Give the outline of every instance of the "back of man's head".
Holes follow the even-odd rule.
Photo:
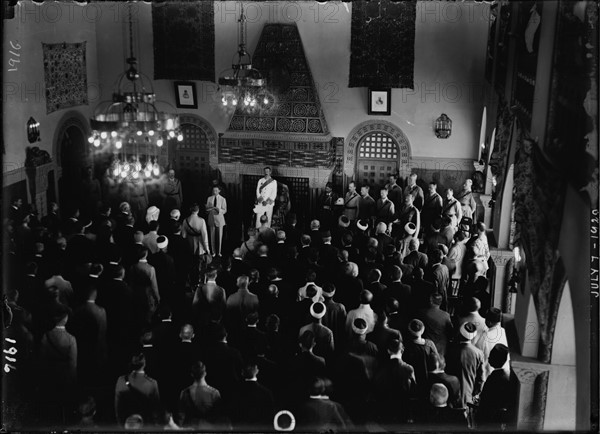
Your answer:
[[[299,343],[301,347],[305,350],[309,350],[313,348],[315,345],[315,337],[313,332],[309,330],[306,330],[300,337],[299,339]]]
[[[471,297],[465,300],[465,310],[470,313],[476,312],[477,311],[481,308],[481,304],[480,300],[474,297]]]
[[[258,255],[261,256],[267,256],[269,251],[268,246],[263,244],[258,249]]]
[[[260,223],[263,225],[268,223],[268,218],[264,213],[260,218]]]
[[[189,340],[193,339],[194,335],[194,329],[192,325],[190,324],[186,324],[181,327],[180,335],[179,333],[179,335],[182,340]]]
[[[303,234],[301,238],[301,242],[302,246],[309,246],[311,243],[311,238],[309,235],[305,234]]]
[[[236,283],[238,288],[247,288],[249,284],[249,277],[246,275],[240,275],[237,279]]]
[[[371,282],[377,282],[380,280],[381,276],[381,272],[379,269],[375,268],[373,268],[373,269],[369,271],[368,277],[368,281]]]
[[[242,377],[245,379],[252,379],[256,378],[257,375],[259,370],[257,365],[256,362],[248,361],[245,365],[242,370]]]
[[[203,362],[199,361],[197,361],[192,364],[191,372],[192,376],[196,382],[197,381],[200,380],[206,376],[206,367]]]
[[[436,383],[431,386],[430,397],[430,404],[436,407],[446,406],[449,394],[447,387],[444,384],[440,383]]]
[[[486,315],[486,322],[488,325],[488,327],[491,327],[501,323],[502,319],[502,312],[499,308],[495,307],[490,307]]]
[[[353,241],[353,237],[351,233],[345,233],[342,237],[342,242],[344,246],[349,246],[351,245]]]
[[[323,379],[317,377],[313,379],[313,380],[310,387],[310,392],[309,392],[311,396],[317,396],[324,395],[325,393],[325,383]]]
[[[443,296],[439,292],[435,291],[430,294],[429,299],[430,305],[433,307],[437,307],[441,306],[443,300]]]
[[[400,281],[402,277],[402,270],[398,265],[394,265],[391,267],[390,274],[391,279],[394,283],[396,281]]]
[[[387,350],[390,355],[397,355],[403,352],[404,351],[404,347],[402,342],[398,339],[391,339],[388,344]]]
[[[372,302],[373,298],[373,294],[368,290],[362,290],[360,294],[360,303],[363,304],[369,304]]]

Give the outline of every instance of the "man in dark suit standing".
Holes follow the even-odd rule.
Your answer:
[[[176,278],[176,271],[174,259],[169,255],[167,253],[167,248],[169,244],[169,240],[164,236],[161,235],[156,239],[158,251],[150,256],[148,259],[148,263],[154,267],[156,274],[156,279],[160,296],[162,300],[171,306],[173,306],[174,302],[174,289]]]
[[[384,292],[384,296],[386,303],[392,298],[398,301],[400,308],[398,312],[399,317],[402,319],[402,328],[401,332],[404,333],[409,320],[413,318],[408,318],[412,315],[413,309],[411,287],[401,282],[402,276],[402,269],[398,266],[393,266],[390,277],[391,277],[391,282]]]
[[[240,376],[243,365],[243,360],[240,352],[236,349],[228,345],[227,338],[227,333],[224,327],[220,325],[215,327],[211,341],[202,353],[201,358],[206,366],[207,374],[206,381],[220,392],[226,409],[231,410],[235,401],[235,391],[240,380]]]
[[[149,325],[160,301],[155,269],[147,262],[148,250],[145,246],[140,245],[136,247],[136,251],[138,262],[130,267],[128,274],[128,284],[132,287],[134,295],[136,310],[133,314],[135,315],[139,324],[145,325]]]
[[[135,414],[141,415],[146,426],[158,422],[159,411],[160,407],[160,396],[157,382],[145,374],[146,361],[143,353],[132,357],[131,364],[131,372],[118,378],[115,388],[115,406],[117,422],[120,426],[124,425],[125,421],[130,415]]]
[[[332,240],[331,231],[327,230],[322,233],[322,244],[319,249],[319,263],[324,269],[324,274],[329,282],[334,279],[335,275],[334,269],[339,262],[338,258],[339,252],[337,248],[332,245]]]
[[[415,394],[415,378],[413,368],[402,360],[402,356],[404,349],[403,345],[399,340],[395,339],[388,344],[388,351],[389,357],[387,361],[381,365],[376,373],[374,382],[376,402],[375,412],[379,421],[385,425],[394,425],[400,423],[406,423],[410,415],[408,410],[410,400]]]
[[[233,420],[236,426],[240,429],[266,430],[271,428],[272,422],[275,412],[275,405],[272,392],[259,382],[257,377],[259,370],[256,361],[245,362],[245,366],[242,373],[242,380],[236,392],[236,401]]]
[[[423,336],[426,339],[430,339],[435,345],[440,355],[444,356],[446,352],[446,348],[448,343],[453,336],[454,328],[449,314],[441,309],[442,295],[436,292],[429,295],[429,307],[420,309],[416,312],[415,317],[423,322],[425,329]]]
[[[87,291],[85,303],[75,309],[68,328],[71,333],[75,336],[78,346],[78,377],[81,384],[88,386],[96,386],[104,377],[106,364],[108,356],[107,351],[107,319],[106,312],[104,308],[96,304],[97,292],[96,287],[90,286]]]
[[[309,398],[304,403],[300,405],[297,411],[298,417],[298,426],[303,431],[327,430],[338,431],[344,431],[352,428],[352,424],[343,407],[338,403],[329,399],[326,388],[326,381],[322,378],[314,378],[311,382],[309,393]]]
[[[334,342],[338,350],[344,346],[346,335],[346,331],[345,327],[347,314],[344,305],[333,300],[336,292],[335,284],[329,283],[324,285],[322,293],[323,297],[324,297],[325,313],[322,319],[322,324],[331,330],[333,334]]]

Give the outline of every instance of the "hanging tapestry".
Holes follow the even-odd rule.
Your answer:
[[[530,130],[532,117],[538,58],[538,53],[542,8],[543,10],[543,2],[539,1],[522,1],[518,3],[518,12],[516,17],[515,44],[515,72],[513,96],[513,104],[520,119],[525,128]]]
[[[207,1],[194,2],[177,1],[173,2],[152,3],[153,42],[154,46],[154,79],[184,80],[198,80],[215,82],[215,62],[214,49],[215,41],[214,18],[214,3]]]
[[[493,150],[490,159],[490,166],[493,174],[496,178],[497,191],[500,191],[504,184],[505,171],[509,169],[506,166],[510,147],[511,133],[513,127],[514,115],[511,113],[510,108],[504,98],[500,97],[496,122],[496,130]]]
[[[416,1],[410,0],[399,2],[393,2],[389,0],[357,1],[352,3],[351,38],[351,49],[349,87],[407,88],[414,89],[414,56]]]
[[[87,85],[86,50],[86,41],[79,43],[68,43],[48,44],[42,43],[44,68],[46,105],[47,114],[62,109],[75,106],[88,104]]]
[[[524,250],[527,266],[529,283],[534,301],[540,329],[540,337],[538,351],[538,359],[545,363],[550,363],[554,331],[562,293],[566,280],[566,272],[559,256],[558,247],[566,190],[566,181],[558,170],[546,158],[540,150],[537,144],[520,133],[517,139],[517,148],[514,171],[514,193],[515,245],[519,245]]]
[[[559,7],[552,74],[545,151],[560,169],[565,171],[568,179],[574,187],[589,195],[593,209],[598,205],[598,41],[598,6],[596,1],[563,1],[559,2]]]
[[[495,74],[495,81],[494,85],[495,89],[499,95],[503,94],[505,89],[507,72],[508,71],[509,49],[511,36],[510,29],[512,4],[507,0],[500,0],[500,6],[499,19],[497,20],[499,28],[496,53]]]

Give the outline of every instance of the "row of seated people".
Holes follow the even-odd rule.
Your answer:
[[[57,357],[52,353],[55,333],[71,334],[69,375],[52,375],[51,363],[44,363],[42,381],[34,382],[46,392],[38,394],[53,400],[59,391],[78,389],[89,390],[109,384],[124,371],[129,355],[142,347],[150,348],[156,341],[161,353],[171,354],[160,343],[160,334],[147,331],[171,322],[177,325],[190,324],[199,336],[211,336],[211,325],[223,324],[233,346],[244,347],[238,337],[247,326],[248,313],[258,312],[257,330],[278,335],[282,354],[279,363],[294,356],[297,350],[296,343],[300,329],[314,318],[313,312],[322,303],[326,312],[337,312],[329,306],[337,304],[340,318],[327,325],[333,336],[333,356],[323,354],[329,361],[351,353],[348,349],[353,339],[354,322],[347,322],[352,311],[368,306],[373,313],[372,319],[366,323],[374,327],[385,318],[396,319],[399,336],[409,336],[408,327],[414,313],[421,309],[438,309],[436,302],[442,305],[445,291],[422,277],[430,274],[417,267],[410,270],[397,252],[387,248],[384,257],[377,252],[378,244],[367,237],[365,246],[345,245],[351,250],[357,249],[356,263],[348,260],[342,248],[336,261],[323,267],[320,253],[328,249],[328,233],[321,234],[322,248],[309,247],[306,258],[299,259],[298,245],[286,245],[284,260],[262,244],[253,252],[234,251],[233,258],[226,258],[212,270],[195,277],[195,281],[204,280],[201,285],[190,285],[187,277],[182,285],[173,269],[178,259],[184,257],[190,263],[195,263],[192,253],[181,248],[181,256],[176,257],[177,231],[167,237],[155,236],[156,251],[148,256],[152,244],[146,234],[141,239],[134,233],[130,242],[124,246],[109,241],[108,248],[89,235],[85,224],[79,224],[76,232],[67,239],[65,248],[50,255],[53,239],[33,238],[32,255],[24,271],[18,290],[10,291],[10,302],[15,312],[14,331],[23,335],[33,332],[31,349],[45,361]],[[168,381],[163,374],[155,374],[164,385],[161,402],[175,414],[178,391],[169,391]],[[444,334],[447,343],[460,324],[451,322]],[[73,315],[56,316],[63,306],[73,307]],[[439,354],[445,355],[443,339],[436,339],[435,344]],[[253,300],[251,312],[246,311],[249,298]],[[424,323],[424,333],[433,328]],[[90,257],[100,262],[84,262]],[[434,303],[428,296],[435,292]],[[385,342],[380,344],[384,355]],[[84,252],[78,244],[87,246]],[[73,347],[78,348],[73,359]]]

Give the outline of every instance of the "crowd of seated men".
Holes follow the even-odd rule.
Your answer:
[[[54,426],[85,428],[169,429],[342,430],[384,429],[412,425],[464,429],[469,426],[495,429],[514,421],[515,386],[500,309],[490,307],[487,278],[474,250],[478,237],[485,238],[485,227],[464,222],[446,236],[449,222],[437,217],[419,240],[412,222],[393,234],[390,225],[375,219],[352,222],[344,215],[323,231],[317,219],[304,226],[289,214],[286,227],[251,229],[248,239],[222,257],[194,256],[194,235],[181,230],[187,214],[173,211],[160,220],[155,206],[144,221],[136,221],[126,203],[113,211],[106,205],[91,219],[80,216],[76,208],[62,217],[55,203],[41,221],[17,201],[4,223],[5,349],[4,368],[6,421],[13,427]],[[452,296],[455,284],[461,297]]]

